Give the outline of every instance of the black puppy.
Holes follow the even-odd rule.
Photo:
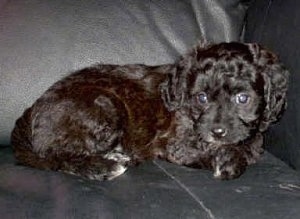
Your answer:
[[[255,44],[229,43],[222,43],[217,45],[198,46],[174,64],[153,67],[142,65],[98,65],[78,71],[54,84],[18,119],[12,134],[12,143],[17,160],[23,164],[38,168],[56,170],[99,180],[111,179],[123,173],[128,166],[137,164],[147,159],[160,158],[177,164],[200,168],[213,169],[215,178],[228,179],[238,177],[244,172],[247,165],[255,163],[262,151],[263,138],[261,133],[265,131],[271,123],[277,121],[285,107],[288,73],[281,64],[276,55]]]

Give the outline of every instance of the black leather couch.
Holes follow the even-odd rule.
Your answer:
[[[99,1],[65,0],[40,1],[36,0],[19,0],[13,1],[1,0],[0,8],[0,145],[0,218],[38,218],[214,218],[250,218],[289,218],[293,219],[300,218],[300,136],[299,91],[300,75],[296,73],[300,65],[298,61],[300,45],[298,38],[300,31],[300,2],[289,0],[171,0],[103,0]],[[28,106],[55,81],[70,71],[98,62],[119,64],[132,63],[142,63],[154,65],[172,62],[196,43],[201,37],[213,42],[233,41],[259,42],[278,53],[291,72],[288,109],[280,123],[276,125],[267,133],[266,150],[260,162],[248,168],[245,174],[236,180],[226,181],[215,180],[209,171],[187,168],[156,160],[130,169],[122,176],[112,181],[104,182],[92,181],[55,172],[37,170],[27,167],[16,165],[9,143],[9,137],[15,121]]]

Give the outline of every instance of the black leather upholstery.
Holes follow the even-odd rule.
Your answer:
[[[10,150],[2,148],[0,152],[0,213],[2,219],[19,218],[42,219],[63,218],[102,218],[106,219],[115,218],[137,219],[141,218],[149,219],[166,218],[164,219],[185,218],[197,219],[201,218],[216,219],[221,218],[225,219],[282,218],[296,219],[300,214],[300,175],[270,154],[266,153],[260,163],[249,168],[243,176],[235,180],[227,181],[220,181],[213,178],[211,172],[183,167],[159,161],[148,162],[136,168],[129,169],[127,173],[112,181],[104,182],[90,181],[67,175],[46,171],[42,171],[22,166],[16,166]]]
[[[245,36],[245,40],[248,42],[258,42],[277,52],[287,67],[290,71],[290,81],[288,97],[288,107],[281,122],[269,131],[266,146],[268,150],[288,163],[292,166],[300,170],[300,145],[299,147],[300,137],[299,133],[300,127],[300,100],[299,96],[300,92],[300,73],[299,75],[300,64],[299,60],[300,54],[300,43],[299,39],[300,31],[300,17],[299,13],[300,5],[300,1],[286,0],[278,0],[274,1],[264,0],[258,0],[253,2],[248,12],[247,26]]]

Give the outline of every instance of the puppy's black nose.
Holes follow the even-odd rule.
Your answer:
[[[227,133],[227,129],[223,127],[219,126],[212,128],[211,132],[213,133],[214,137],[218,137],[220,138],[226,136]]]

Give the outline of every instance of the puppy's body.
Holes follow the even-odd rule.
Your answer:
[[[166,78],[166,74],[161,74],[170,67],[148,67],[141,65],[115,66],[108,65],[101,65],[88,68],[75,73],[53,85],[32,107],[25,112],[24,116],[17,121],[16,128],[12,136],[13,144],[15,148],[16,156],[20,162],[39,168],[55,169],[82,175],[92,178],[114,177],[112,172],[129,165],[158,155],[165,144],[172,121],[174,117],[174,113],[168,111],[164,106],[163,101],[160,97],[159,86]],[[24,138],[27,144],[24,149]],[[94,169],[89,171],[89,167]]]
[[[111,179],[123,173],[128,166],[137,164],[147,159],[161,158],[177,164],[201,168],[213,169],[216,177],[224,179],[234,178],[243,173],[247,165],[255,162],[262,151],[262,132],[268,126],[264,113],[269,103],[265,99],[273,98],[266,93],[267,80],[259,70],[261,64],[255,62],[248,45],[236,43],[231,43],[196,49],[174,65],[151,67],[143,65],[128,65],[124,66],[100,65],[78,71],[56,83],[37,100],[31,108],[27,109],[22,117],[17,122],[12,135],[12,142],[17,160],[23,164],[38,168],[57,170],[98,180]],[[241,93],[247,93],[251,101],[243,105],[234,103]],[[276,102],[280,101],[278,96],[284,101],[286,86],[275,84],[283,89],[277,97]],[[286,75],[282,69],[282,77],[286,79]],[[284,102],[278,108],[283,108]],[[276,57],[271,57],[277,62]]]

